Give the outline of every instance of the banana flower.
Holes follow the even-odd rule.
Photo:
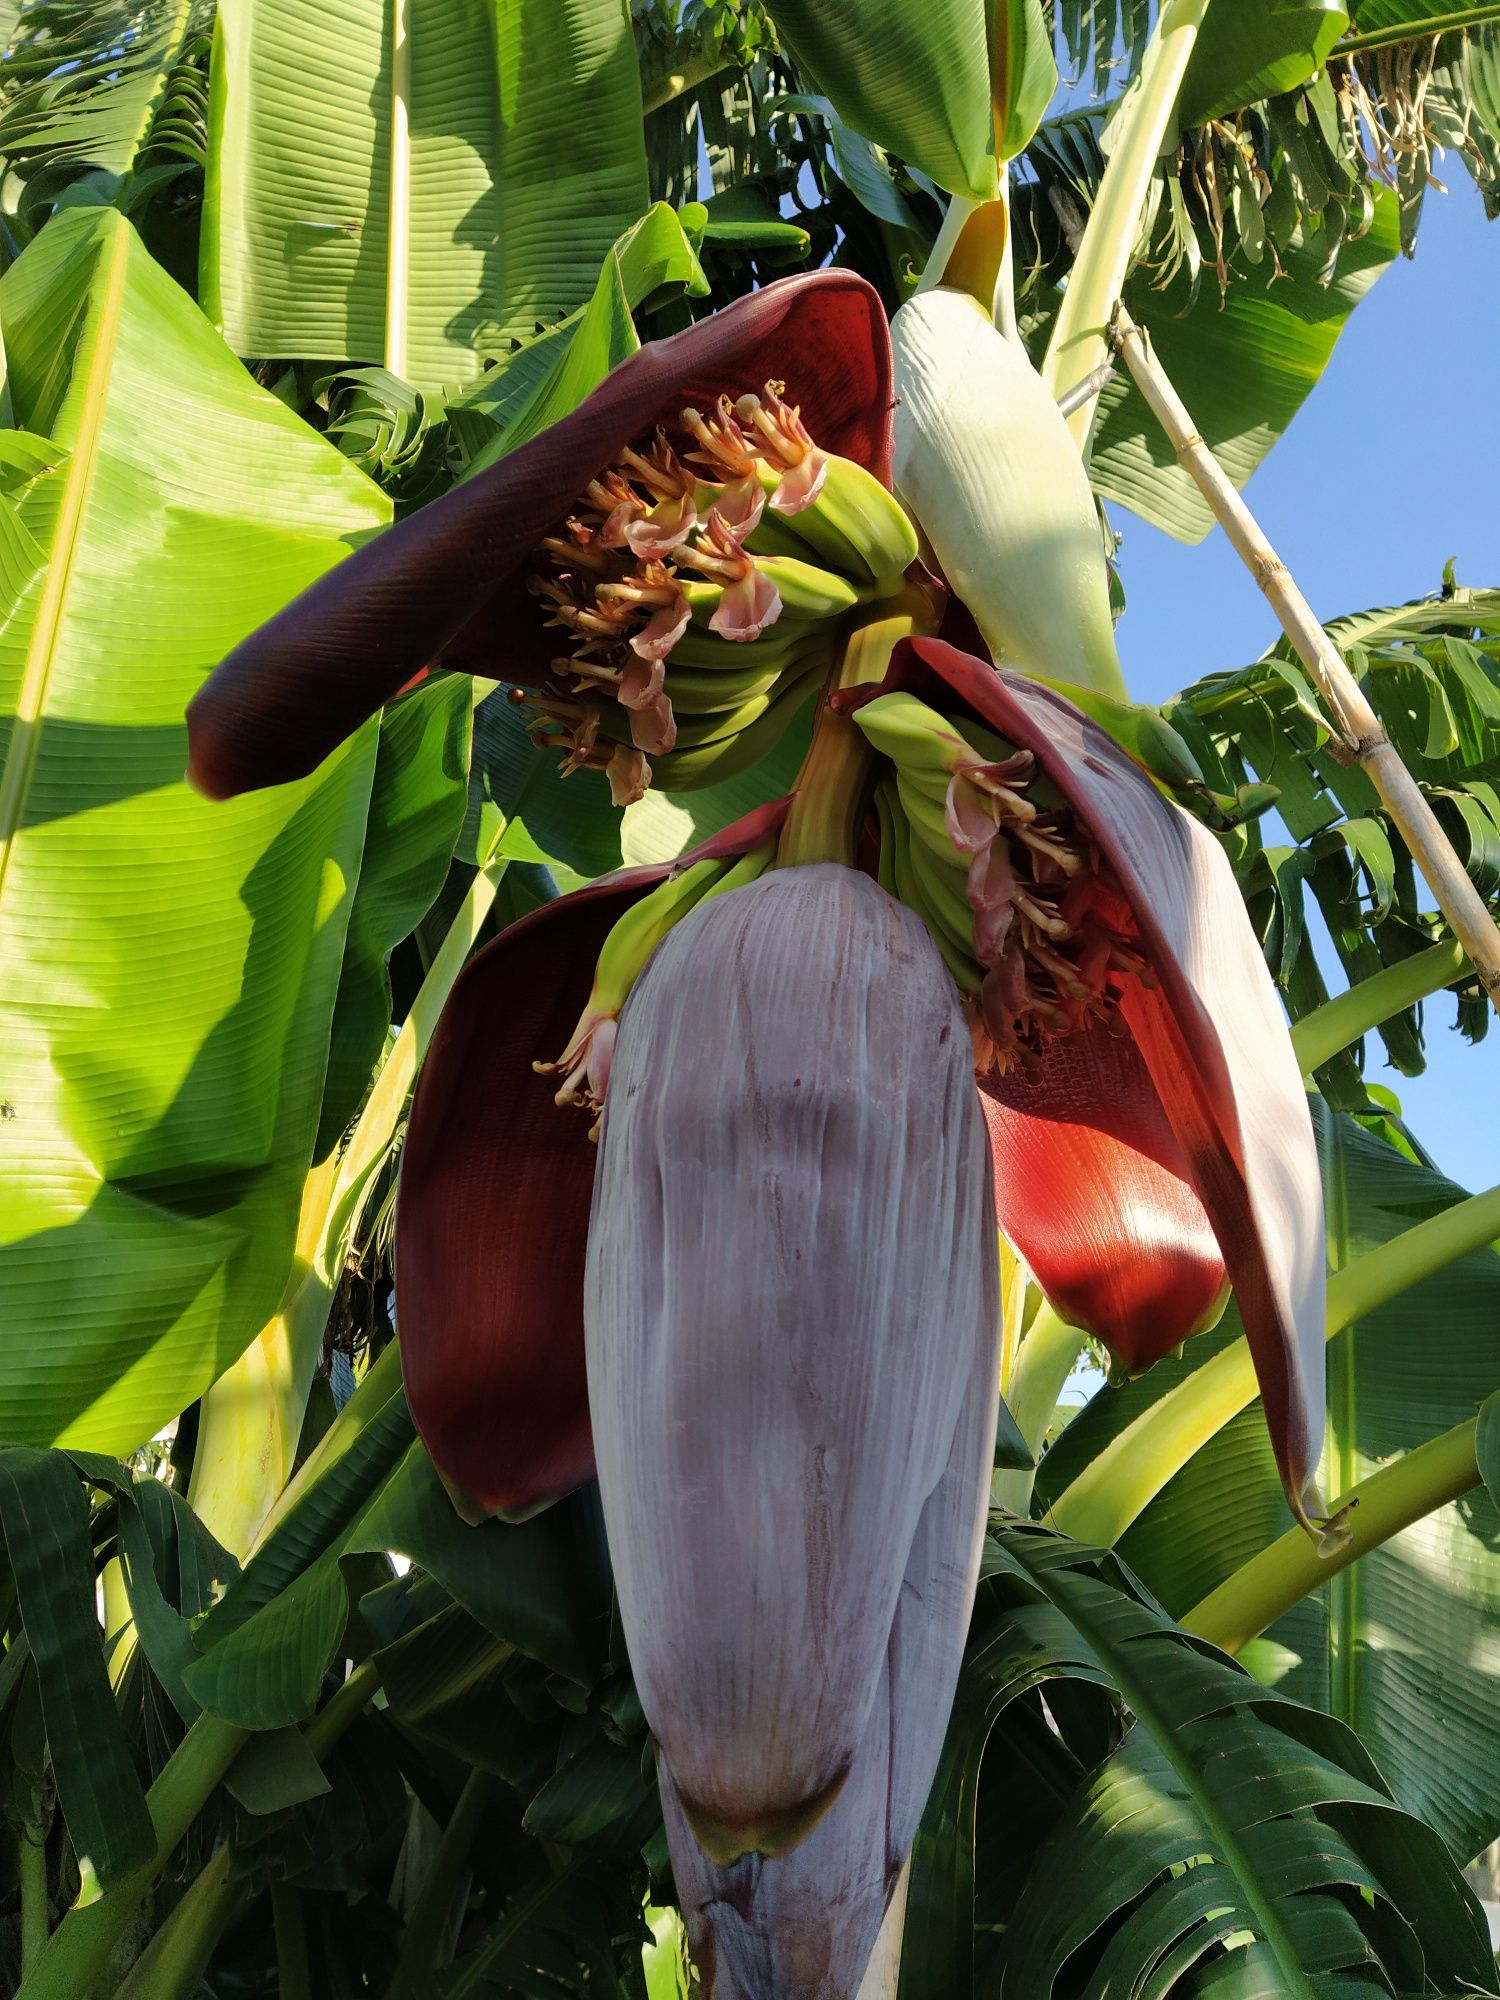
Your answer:
[[[230,653],[189,707],[190,780],[214,798],[304,775],[401,688],[434,666],[505,680],[528,709],[535,740],[563,752],[567,769],[604,769],[617,804],[639,797],[649,782],[680,789],[721,779],[768,749],[836,657],[839,617],[895,588],[917,552],[914,532],[889,493],[891,356],[880,299],[857,275],[823,271],[782,280],[625,359],[578,408],[535,438],[360,548]]]
[[[888,763],[882,802],[882,879],[921,912],[966,996],[995,1160],[998,1221],[1064,1319],[1095,1332],[1134,1370],[1144,1367],[1217,1318],[1229,1278],[1241,1313],[1285,1490],[1298,1518],[1315,1525],[1323,1509],[1314,1480],[1323,1435],[1324,1243],[1319,1166],[1307,1100],[1278,1002],[1226,858],[1213,835],[1169,800],[1109,735],[1053,689],[928,639],[899,645],[884,684],[835,695]]]
[[[933,642],[905,642],[882,683],[833,696],[875,750],[879,881],[832,863],[772,868],[786,801],[766,806],[669,869],[625,871],[539,910],[479,953],[452,993],[414,1096],[396,1217],[397,1307],[409,1401],[436,1464],[467,1512],[522,1515],[599,1472],[631,1660],[654,1737],[674,1873],[706,1993],[853,2000],[932,1782],[967,1626],[998,1421],[996,1215],[1060,1310],[1139,1366],[1211,1319],[1234,1283],[1287,1493],[1304,1519],[1316,1518],[1323,1324],[1321,1203],[1310,1119],[1275,997],[1221,851],[1105,733],[1054,691]],[[810,628],[894,589],[915,547],[885,497],[892,394],[879,302],[860,280],[825,272],[772,287],[624,363],[573,416],[353,556],[231,655],[190,711],[194,778],[215,795],[301,775],[418,671],[437,663],[530,689],[539,727],[633,796],[647,757],[673,783],[694,699],[804,614]],[[834,650],[812,632],[750,673],[762,699]],[[603,1113],[597,1147],[572,1105]]]

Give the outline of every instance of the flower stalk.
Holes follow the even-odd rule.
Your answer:
[[[817,712],[811,744],[796,781],[793,798],[778,841],[776,866],[787,867],[828,860],[854,866],[860,821],[873,784],[876,758],[852,719],[827,705],[826,693],[882,681],[895,647],[902,638],[933,633],[937,623],[930,594],[911,586],[897,598],[875,608],[853,628]]]
[[[1235,1654],[1326,1580],[1417,1521],[1479,1485],[1481,1476],[1476,1454],[1477,1419],[1471,1419],[1416,1448],[1347,1490],[1334,1504],[1347,1517],[1348,1535],[1341,1547],[1322,1558],[1299,1530],[1293,1529],[1261,1551],[1195,1605],[1180,1621],[1184,1628]]]
[[[1111,1547],[1194,1454],[1256,1397],[1256,1381],[1248,1347],[1241,1337],[1160,1398],[1106,1446],[1052,1504],[1046,1522],[1080,1540]],[[1330,1338],[1460,1257],[1491,1245],[1500,1234],[1500,1190],[1499,1186],[1463,1201],[1357,1258],[1329,1279],[1326,1332]]]
[[[1500,933],[1423,792],[1399,756],[1363,690],[1226,473],[1193,424],[1191,416],[1139,329],[1121,303],[1115,307],[1114,336],[1141,392],[1238,553],[1265,594],[1332,715],[1335,736],[1370,779],[1497,1011],[1500,1007]]]

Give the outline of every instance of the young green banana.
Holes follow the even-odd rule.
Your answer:
[[[862,584],[873,583],[881,595],[894,591],[918,552],[916,530],[898,501],[875,475],[851,460],[829,455],[822,487],[816,499],[793,514],[780,514],[768,505],[747,544],[753,552],[805,557],[809,551],[821,563]],[[760,467],[761,481],[769,497],[779,482],[769,467]]]
[[[772,750],[822,680],[821,665],[787,680],[757,719],[737,733],[723,734],[704,744],[676,749],[651,758],[654,781],[664,790],[681,791],[698,789],[734,776]]]
[[[838,575],[791,556],[756,558],[755,568],[777,589],[781,602],[780,620],[820,620],[841,616],[872,594],[870,585],[857,586]],[[695,625],[706,626],[723,601],[724,585],[698,579],[679,579]]]

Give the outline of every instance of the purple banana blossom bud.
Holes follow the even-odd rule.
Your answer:
[[[777,871],[696,909],[660,945],[623,1010],[605,1115],[584,1285],[587,1360],[600,1482],[630,1660],[658,1749],[669,1838],[706,1989],[720,2000],[853,2000],[936,1769],[972,1602],[998,1411],[998,1272],[989,1152],[966,1028],[953,984],[921,923],[867,878],[833,865]]]

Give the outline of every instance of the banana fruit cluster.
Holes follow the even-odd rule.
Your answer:
[[[691,789],[729,777],[767,753],[834,665],[851,615],[897,590],[917,551],[916,532],[894,496],[864,466],[818,449],[775,382],[759,397],[723,398],[714,413],[683,410],[672,433],[662,426],[648,449],[629,448],[588,486],[560,530],[542,540],[529,583],[568,643],[539,688],[512,694],[533,713],[533,741],[564,750],[566,767],[607,770],[616,803],[629,803],[651,784],[670,791]]]
[[[881,840],[880,884],[921,917],[965,1000],[980,1072],[1032,1065],[1051,1039],[1075,1034],[1115,1010],[1117,973],[1147,976],[1132,912],[1104,866],[1092,835],[1054,785],[1037,771],[1034,753],[1011,745],[971,719],[957,725],[908,693],[878,696],[855,711],[854,722],[887,763],[874,793]]]
[[[554,1101],[561,1107],[578,1106],[593,1116],[590,1137],[596,1140],[613,1056],[618,1019],[627,997],[659,944],[681,920],[710,898],[749,884],[765,872],[774,855],[774,842],[769,840],[740,857],[712,858],[688,866],[630,905],[608,933],[600,952],[588,1001],[564,1052],[554,1061],[534,1063],[537,1074],[563,1077]]]

